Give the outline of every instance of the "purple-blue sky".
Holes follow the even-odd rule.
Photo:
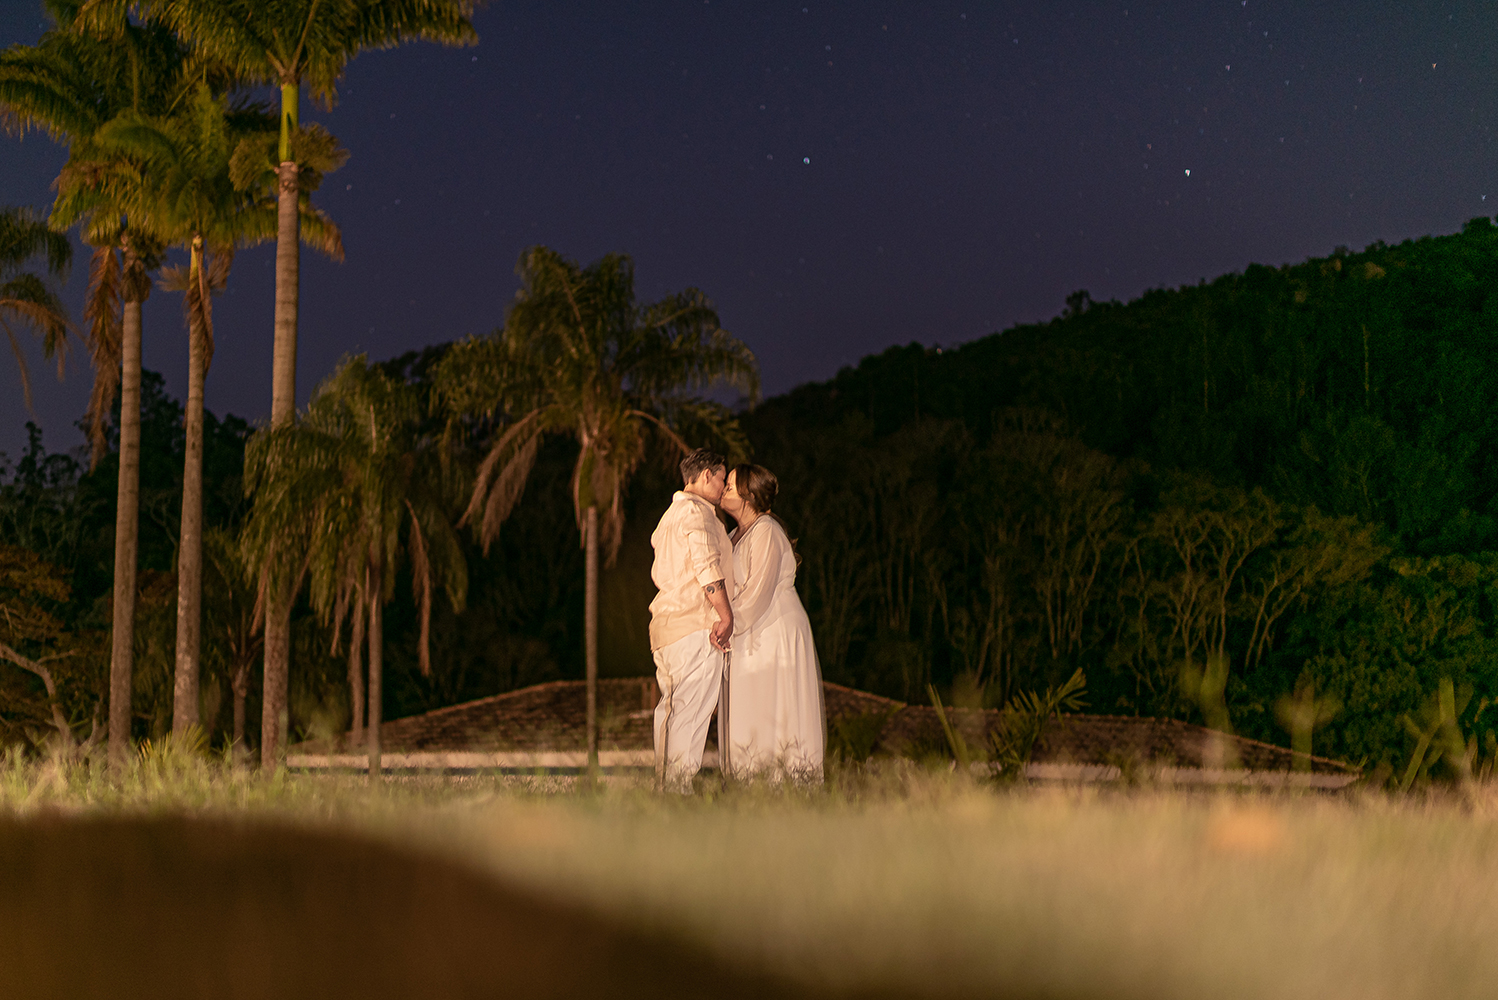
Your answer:
[[[716,301],[723,323],[758,354],[768,395],[830,375],[864,355],[901,342],[953,344],[1054,314],[1077,287],[1102,300],[1349,247],[1455,230],[1469,217],[1498,213],[1493,137],[1498,6],[1480,3],[1187,0],[1172,2],[902,4],[684,0],[644,5],[553,1],[494,3],[478,15],[479,46],[455,51],[421,44],[356,59],[333,112],[304,107],[304,118],[324,122],[353,153],[316,197],[343,227],[348,260],[339,266],[304,255],[298,400],[348,351],[380,357],[498,327],[517,286],[513,265],[524,247],[541,242],[585,262],[611,250],[633,254],[642,299],[694,284]],[[206,388],[209,409],[263,420],[270,401],[273,248],[243,251],[214,315],[219,342]],[[0,202],[46,207],[63,152],[43,137],[0,138]],[[91,375],[79,350],[60,386],[33,350],[38,415],[51,449],[76,446]],[[147,306],[145,360],[181,396],[186,384],[186,343],[178,295],[157,291]],[[12,358],[0,352],[0,451],[18,454],[26,418]],[[38,3],[0,3],[0,45],[35,42],[44,26]],[[87,261],[80,257],[64,293],[81,308]]]

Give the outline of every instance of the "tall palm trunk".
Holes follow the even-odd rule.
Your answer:
[[[348,676],[352,717],[349,738],[350,749],[357,746],[363,737],[364,719],[365,714],[362,652],[364,641],[364,600],[357,600],[353,611],[354,620],[350,633],[348,660]]]
[[[368,679],[368,693],[369,701],[367,731],[368,772],[371,780],[378,779],[381,773],[381,741],[383,636],[382,601],[382,573],[377,564],[371,574],[372,579],[369,596],[368,646],[369,650]]]
[[[587,768],[591,774],[598,769],[597,694],[598,568],[598,513],[596,505],[590,505],[586,511],[585,570],[585,643]]]
[[[262,769],[273,769],[280,766],[284,751],[283,733],[290,727],[287,704],[287,681],[291,640],[290,611],[292,596],[290,583],[273,580],[267,590],[267,614],[264,634],[260,764]]]
[[[122,310],[119,458],[116,520],[108,743],[108,758],[112,767],[121,768],[128,758],[132,715],[133,631],[136,599],[141,413],[142,302],[127,297]]]
[[[232,744],[235,763],[242,760],[245,754],[246,705],[248,692],[250,671],[252,666],[252,660],[239,660],[231,677],[231,687],[233,695],[233,706],[232,710],[233,728]]]
[[[290,154],[290,138],[297,128],[298,86],[283,84],[278,195],[278,218],[274,323],[272,428],[282,428],[293,422],[295,410],[296,345],[299,292],[299,264],[298,169]],[[278,768],[283,757],[289,721],[287,706],[291,623],[290,618],[294,592],[290,583],[269,587],[265,633],[262,714],[261,768]]]
[[[203,276],[203,254],[201,240],[194,240],[189,268],[189,383],[185,414],[185,454],[178,562],[178,586],[175,675],[173,709],[173,734],[178,734],[199,723],[199,675],[203,525],[203,460],[204,386],[207,368],[208,332],[204,323],[210,305]],[[199,300],[195,308],[190,304],[194,298]]]

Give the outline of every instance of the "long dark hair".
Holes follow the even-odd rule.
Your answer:
[[[745,463],[734,467],[732,473],[736,489],[740,497],[750,502],[757,513],[770,514],[773,504],[778,494],[778,480],[774,473],[762,466]]]
[[[796,542],[785,523],[772,509],[779,490],[778,479],[773,472],[763,466],[747,463],[736,465],[729,473],[739,496],[751,505],[758,514],[770,517],[780,525],[791,545],[797,568],[802,563]]]

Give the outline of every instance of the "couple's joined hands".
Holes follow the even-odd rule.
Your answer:
[[[704,586],[704,593],[718,615],[718,622],[710,631],[710,641],[715,648],[725,652],[729,651],[733,625],[733,614],[723,579]]]
[[[733,625],[732,619],[730,618],[726,621],[720,621],[710,632],[710,640],[713,646],[721,651],[728,652],[731,648],[731,637]]]

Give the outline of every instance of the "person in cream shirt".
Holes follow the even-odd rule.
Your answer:
[[[651,603],[650,641],[661,696],[654,713],[654,752],[658,786],[686,790],[701,766],[707,732],[717,701],[734,624],[731,602],[735,593],[733,547],[716,510],[725,488],[726,459],[706,449],[696,449],[680,462],[684,487],[676,493],[650,539],[654,552],[652,578],[659,591]]]

